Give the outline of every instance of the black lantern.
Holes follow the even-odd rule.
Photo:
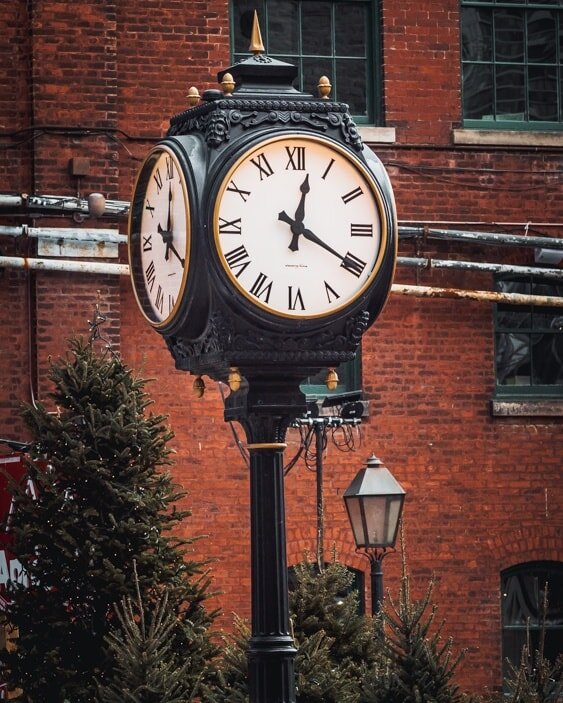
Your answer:
[[[372,613],[379,612],[383,598],[383,576],[381,563],[388,550],[394,548],[405,497],[405,491],[390,472],[376,456],[372,455],[366,462],[366,467],[359,471],[344,494],[344,499],[357,548],[369,559],[371,565]]]

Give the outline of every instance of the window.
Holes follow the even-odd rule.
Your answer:
[[[331,99],[347,103],[358,123],[376,123],[378,118],[377,109],[375,66],[381,65],[377,57],[377,3],[373,0],[231,0],[232,33],[231,44],[235,62],[247,57],[253,14],[257,10],[266,53],[272,57],[298,66],[297,89],[316,95],[319,78],[323,75],[329,76],[332,86]]]
[[[357,400],[360,393],[361,385],[360,352],[358,351],[355,359],[349,362],[342,363],[336,370],[339,380],[336,389],[328,391],[325,381],[327,371],[324,369],[314,376],[309,377],[301,386],[301,390],[305,394],[308,401],[319,399],[323,399],[330,396],[339,396],[340,403],[347,400],[346,396],[349,396],[350,401]]]
[[[563,308],[534,305],[513,305],[499,302],[496,306],[495,324],[496,390],[498,396],[563,396]],[[533,295],[563,297],[563,285],[535,277],[497,278],[496,287],[497,291]]]
[[[540,2],[536,0],[461,0],[463,95],[463,117],[465,126],[486,129],[494,128],[515,129],[563,129],[563,4],[555,0]]]
[[[520,663],[523,646],[527,643],[528,631],[532,653],[536,651],[540,642],[543,605],[546,585],[548,605],[545,620],[544,656],[553,662],[563,650],[563,562],[528,562],[502,571],[501,578],[502,648],[503,670],[503,678],[507,678],[508,672],[507,658],[517,668]]]

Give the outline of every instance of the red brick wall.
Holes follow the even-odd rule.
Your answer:
[[[422,593],[434,573],[439,614],[447,620],[444,631],[469,652],[458,676],[461,685],[477,692],[500,685],[500,643],[499,574],[506,566],[528,560],[562,559],[560,463],[563,447],[561,418],[492,418],[489,407],[494,387],[492,305],[466,301],[427,300],[393,296],[363,343],[363,387],[370,409],[353,452],[343,453],[330,441],[324,460],[325,554],[335,548],[341,560],[368,573],[367,562],[355,553],[342,501],[344,490],[372,450],[386,463],[408,492],[405,513],[406,542],[415,593]],[[216,85],[216,72],[229,64],[227,0],[204,2],[181,0],[75,3],[17,0],[6,5],[0,59],[4,71],[0,78],[0,192],[72,193],[101,191],[111,198],[129,199],[139,161],[167,128],[169,116],[184,109],[187,89],[195,84],[200,92]],[[167,412],[176,435],[174,476],[190,493],[183,503],[194,511],[185,533],[208,536],[194,546],[197,553],[215,560],[211,566],[223,613],[219,626],[229,628],[232,612],[249,616],[250,581],[247,471],[230,428],[223,421],[219,384],[208,381],[205,397],[197,401],[191,393],[192,378],[176,370],[162,340],[143,322],[127,279],[113,276],[0,270],[0,437],[25,438],[17,412],[19,401],[29,400],[30,377],[40,398],[45,399],[47,361],[63,352],[68,335],[87,332],[97,300],[110,321],[106,330],[133,369],[150,378],[155,412]],[[426,0],[406,10],[399,3],[383,2],[385,123],[396,128],[397,143],[375,149],[386,165],[395,189],[399,218],[405,222],[563,222],[556,174],[562,153],[554,149],[454,147],[450,130],[461,124],[458,3]],[[315,476],[299,461],[286,478],[288,558],[291,564],[316,551]],[[451,258],[532,263],[530,250],[428,243],[402,242],[401,254],[430,253]],[[396,275],[400,282],[491,289],[489,274],[418,272],[400,268]],[[0,238],[0,254],[34,254],[34,242]],[[385,583],[396,594],[401,560],[397,554],[384,561]],[[71,157],[90,158],[90,174],[78,181],[68,173]],[[289,431],[287,461],[298,451],[298,433]],[[563,236],[563,228],[538,227],[536,233]],[[0,225],[28,221],[0,215]],[[500,229],[524,234],[524,224]],[[34,125],[37,131],[12,134]],[[70,219],[57,225],[80,226]],[[53,224],[45,217],[37,225]]]

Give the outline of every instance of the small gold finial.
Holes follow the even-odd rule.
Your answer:
[[[326,385],[328,390],[335,390],[337,387],[339,379],[336,370],[333,368],[329,368],[325,380]]]
[[[249,51],[255,55],[264,52],[265,49],[263,43],[260,28],[257,11],[255,9],[254,13],[253,22],[250,41]]]
[[[200,99],[200,95],[198,91],[197,87],[193,86],[188,89],[186,99],[187,97],[187,102],[190,107],[193,107],[199,103]]]
[[[241,375],[237,367],[231,367],[228,376],[228,384],[231,391],[234,392],[238,391],[240,389],[242,380]]]
[[[201,376],[197,376],[193,383],[193,390],[195,397],[199,399],[199,398],[203,397],[205,390],[205,385],[203,380]]]
[[[319,82],[317,86],[318,92],[321,99],[328,99],[332,86],[328,77],[324,75],[320,77]]]
[[[234,82],[232,74],[228,73],[225,73],[221,82],[221,84],[223,91],[226,96],[230,96],[233,92],[236,84]]]

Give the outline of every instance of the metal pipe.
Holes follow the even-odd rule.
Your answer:
[[[563,250],[563,239],[557,238],[522,235],[516,235],[474,231],[448,230],[423,227],[399,226],[399,238],[418,237],[425,237],[444,240],[456,240],[495,245],[530,247],[548,249]]]
[[[457,269],[479,271],[497,273],[505,273],[531,275],[536,275],[563,280],[563,269],[546,269],[537,267],[474,262],[455,260],[446,260],[427,258],[403,257],[399,256],[396,264],[424,269]]]
[[[100,262],[83,261],[33,258],[21,257],[12,257],[2,256],[0,259],[0,268],[18,268],[38,270],[60,271],[118,275],[129,275],[129,266],[125,264],[115,264]]]
[[[127,236],[120,234],[118,230],[114,229],[96,229],[74,228],[40,228],[32,227],[24,224],[17,226],[0,226],[0,235],[17,237],[22,236],[59,240],[61,239],[85,242],[127,243]]]
[[[391,285],[391,293],[418,297],[441,298],[470,299],[478,301],[503,302],[511,304],[524,305],[533,305],[557,307],[563,307],[563,297],[550,296],[530,295],[514,293],[502,293],[487,291],[469,290],[398,284]]]

